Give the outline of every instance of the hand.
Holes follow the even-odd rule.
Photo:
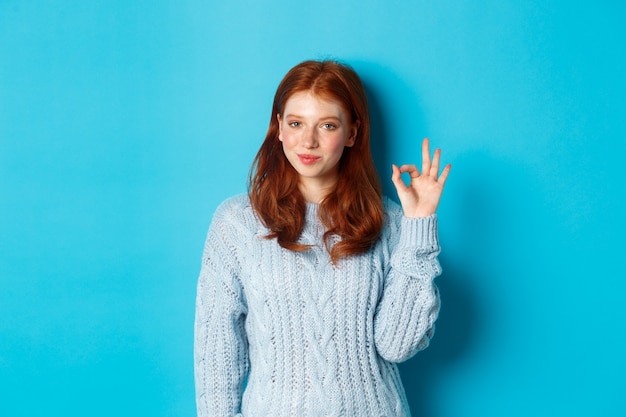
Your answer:
[[[432,161],[430,155],[428,137],[422,142],[422,169],[421,174],[415,165],[404,165],[400,166],[392,165],[392,181],[397,191],[405,216],[410,217],[426,217],[435,213],[437,209],[443,190],[445,182],[451,168],[451,164],[447,164],[439,176],[440,153],[440,149],[436,149]],[[410,182],[408,186],[404,183],[400,175],[405,172],[410,174]]]

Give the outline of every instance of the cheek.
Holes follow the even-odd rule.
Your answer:
[[[328,142],[328,149],[331,153],[336,154],[342,154],[344,150],[345,146],[345,141],[343,137],[341,136],[337,136],[339,137],[334,138]]]
[[[298,138],[296,134],[284,132],[280,135],[280,139],[283,145],[283,148],[291,148],[295,146],[298,142]]]
[[[293,142],[292,137],[283,133],[280,138],[283,152],[287,155],[287,151],[290,151],[293,147]]]

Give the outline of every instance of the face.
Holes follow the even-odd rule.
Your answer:
[[[332,188],[338,179],[338,165],[345,147],[350,147],[354,145],[358,125],[351,123],[348,115],[341,105],[336,101],[323,99],[308,92],[300,92],[292,95],[287,101],[282,115],[278,115],[279,131],[279,139],[282,143],[283,150],[288,160],[300,176],[300,183],[309,191],[318,191]]]

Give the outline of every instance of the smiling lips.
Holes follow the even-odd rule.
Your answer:
[[[321,159],[321,157],[313,155],[305,154],[298,154],[298,157],[303,164],[308,165],[309,165],[313,164]]]

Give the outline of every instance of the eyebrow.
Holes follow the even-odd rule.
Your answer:
[[[321,120],[326,120],[330,119],[335,120],[339,122],[341,122],[341,120],[339,117],[335,116],[325,116],[318,119]],[[285,120],[286,119],[289,118],[293,118],[302,119],[303,117],[299,115],[295,114],[288,114],[284,115]]]

